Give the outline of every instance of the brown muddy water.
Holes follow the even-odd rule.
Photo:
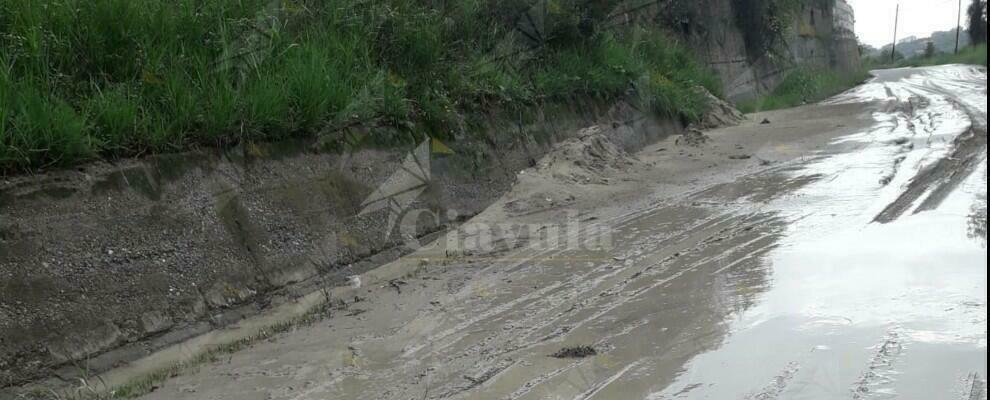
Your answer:
[[[984,399],[987,372],[986,71],[959,65],[923,69],[877,71],[878,79],[822,104],[767,115],[774,121],[765,128],[754,122],[711,133],[713,143],[700,148],[676,148],[670,140],[636,154],[636,171],[609,177],[609,185],[536,183],[541,198],[565,189],[582,224],[567,235],[608,231],[607,246],[597,249],[517,245],[472,258],[449,258],[450,248],[427,247],[384,270],[417,269],[399,284],[385,284],[384,271],[355,290],[366,298],[349,311],[199,367],[156,388],[147,399],[829,399]],[[554,209],[524,217],[524,222],[561,221],[564,213]],[[510,195],[477,218],[501,220]],[[553,357],[569,348],[585,348],[580,357]],[[622,186],[643,196],[620,196]]]

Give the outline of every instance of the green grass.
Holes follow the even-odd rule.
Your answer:
[[[888,57],[877,58],[873,57],[864,60],[864,64],[871,69],[914,67],[954,64],[980,65],[987,66],[987,46],[986,43],[974,46],[971,46],[961,49],[959,53],[940,53],[930,57],[915,57],[906,59],[902,58],[895,62],[891,62]]]
[[[980,65],[987,66],[987,44],[979,44],[981,45],[967,47],[960,50],[958,54],[954,53],[945,53],[937,54],[932,57],[923,57],[907,59],[901,61],[896,65],[899,67],[914,67],[953,64],[959,64]]]
[[[869,75],[866,70],[847,72],[805,67],[799,67],[790,71],[776,88],[768,95],[752,100],[740,102],[737,106],[743,113],[748,113],[778,109],[816,102],[835,95],[865,81]]]
[[[332,2],[302,0],[8,0],[0,2],[0,172],[64,167],[86,161],[181,150],[199,146],[224,148],[238,142],[321,136],[321,143],[331,143],[343,136],[338,127],[362,124],[380,128],[371,135],[372,144],[395,144],[425,135],[463,138],[478,130],[462,123],[493,111],[553,103],[564,104],[576,98],[613,99],[635,87],[651,109],[662,115],[695,120],[705,107],[693,87],[701,85],[718,94],[719,82],[684,49],[654,26],[598,29],[605,10],[619,1],[558,0],[538,28],[540,41],[526,39],[516,23],[534,2],[527,0],[345,0]]]

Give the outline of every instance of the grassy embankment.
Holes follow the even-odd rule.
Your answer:
[[[798,67],[787,74],[778,86],[769,94],[760,98],[748,101],[740,102],[737,106],[741,111],[747,113],[785,108],[819,101],[840,93],[865,81],[870,76],[866,69],[855,71],[839,71],[815,68]]]
[[[693,87],[701,85],[718,94],[718,80],[654,25],[614,27],[604,14],[609,5],[575,0],[556,1],[541,24],[519,29],[529,8],[526,0],[353,0],[328,2],[313,0],[61,0],[7,0],[0,3],[0,172],[66,166],[95,159],[177,151],[197,146],[224,147],[251,141],[272,141],[292,137],[317,137],[329,144],[340,140],[345,126],[371,127],[370,144],[384,145],[409,142],[426,135],[448,139],[470,137],[482,117],[495,111],[526,110],[536,105],[562,104],[576,98],[610,100],[634,87],[657,114],[696,119],[705,106]]]
[[[873,69],[882,68],[916,67],[951,64],[959,64],[980,65],[987,66],[987,46],[985,43],[979,45],[966,47],[960,50],[959,53],[940,53],[930,57],[917,57],[899,60],[893,63],[885,61],[882,62],[875,59],[870,59],[867,64]]]

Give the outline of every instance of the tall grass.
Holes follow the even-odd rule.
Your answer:
[[[625,27],[604,31],[586,23],[605,14],[581,0],[560,0],[539,28],[541,41],[534,44],[521,36],[517,17],[532,10],[530,0],[467,0],[451,2],[435,0],[172,0],[6,0],[0,3],[0,170],[31,169],[70,165],[88,160],[185,149],[194,146],[225,146],[245,140],[277,140],[294,136],[335,135],[338,127],[360,122],[388,127],[375,139],[384,143],[403,140],[411,135],[465,136],[464,117],[498,108],[566,101],[574,96],[613,98],[636,88],[658,114],[693,119],[704,109],[695,85],[719,93],[718,81],[680,46],[653,27]]]
[[[835,95],[865,81],[870,76],[866,70],[848,71],[840,71],[817,68],[799,67],[790,71],[780,83],[770,94],[753,100],[745,101],[736,104],[740,111],[747,113],[785,108],[819,101]]]

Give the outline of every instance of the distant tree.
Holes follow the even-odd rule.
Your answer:
[[[987,0],[973,0],[967,11],[969,18],[969,30],[968,30],[972,44],[978,44],[987,43]]]
[[[936,51],[936,49],[935,45],[933,41],[928,41],[925,48],[924,53],[924,57],[927,58],[931,58],[935,55]]]

